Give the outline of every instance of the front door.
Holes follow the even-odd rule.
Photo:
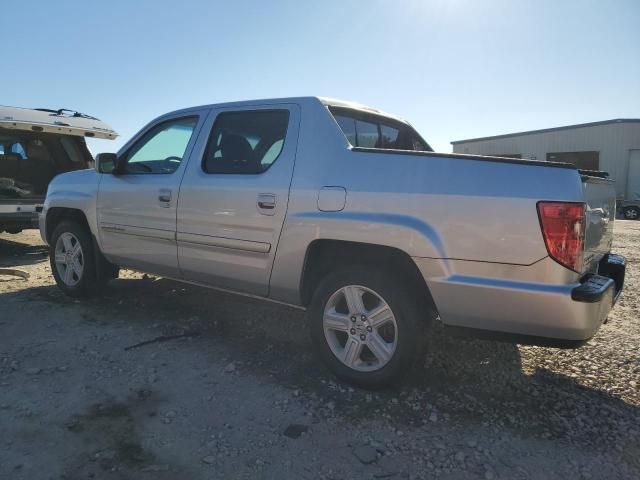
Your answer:
[[[202,132],[212,132],[198,143],[181,185],[178,209],[177,233],[179,264],[185,279],[216,286],[261,295],[268,295],[269,279],[278,241],[286,213],[290,186],[295,158],[300,114],[298,106],[291,104],[280,104],[266,107],[223,108],[215,110]]]
[[[187,160],[195,142],[197,131],[206,115],[205,110],[173,118],[165,118],[146,129],[120,156],[124,157],[122,171],[115,174],[102,174],[97,201],[97,212],[101,249],[108,259],[119,265],[172,277],[179,277],[176,238],[176,210],[180,181],[186,167]]]

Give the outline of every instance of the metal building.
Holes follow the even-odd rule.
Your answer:
[[[456,141],[452,142],[454,153],[501,156],[517,158],[569,162],[582,169],[607,171],[616,182],[616,191],[619,199],[640,199],[640,119],[614,119],[611,120],[516,133]]]

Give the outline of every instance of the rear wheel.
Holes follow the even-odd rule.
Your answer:
[[[631,207],[626,207],[623,209],[623,213],[625,218],[631,220],[635,220],[639,218],[640,216],[640,210],[639,208],[634,206],[629,206]]]
[[[98,284],[97,280],[95,260],[92,239],[84,226],[72,221],[63,221],[55,228],[51,238],[50,247],[50,260],[52,272],[59,288],[72,297],[85,297],[94,293]]]
[[[351,267],[328,274],[320,283],[314,294],[310,308],[311,337],[319,357],[336,376],[352,384],[366,388],[378,388],[398,382],[407,372],[419,356],[425,340],[425,329],[430,319],[421,308],[410,282],[402,276],[368,267]]]

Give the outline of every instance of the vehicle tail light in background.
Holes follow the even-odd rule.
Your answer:
[[[580,273],[583,267],[585,220],[585,204],[573,202],[538,202],[537,206],[542,232],[549,255],[556,261],[566,267]]]

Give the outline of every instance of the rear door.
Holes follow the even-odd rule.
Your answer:
[[[300,115],[298,106],[292,103],[266,106],[215,109],[205,128],[181,185],[178,209],[177,232],[179,264],[185,279],[225,288],[267,296],[269,279],[279,237],[286,213],[290,186],[295,160]],[[204,132],[210,132],[207,139]]]
[[[172,277],[179,277],[176,240],[176,211],[180,181],[185,170],[188,157],[195,143],[198,131],[206,117],[207,111],[203,110],[164,118],[145,129],[121,155],[126,163],[125,171],[120,175],[102,174],[97,201],[97,214],[102,251],[117,264]]]

